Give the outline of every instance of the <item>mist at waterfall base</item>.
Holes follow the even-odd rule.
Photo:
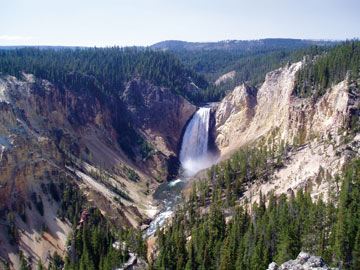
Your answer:
[[[185,177],[189,177],[194,175],[198,172],[206,168],[209,168],[214,162],[215,156],[210,156],[209,154],[209,156],[194,158],[190,158],[183,161],[182,166],[182,167],[184,171],[183,173]]]
[[[182,201],[181,193],[185,186],[186,179],[194,175],[201,170],[209,167],[216,162],[216,157],[208,152],[210,112],[210,108],[206,107],[201,107],[194,115],[186,128],[183,138],[180,153],[180,159],[183,177],[170,182],[170,183],[162,185],[158,188],[154,194],[154,198],[163,202],[163,209],[150,224],[148,229],[144,233],[143,237],[148,237],[154,234],[158,228],[163,226],[167,218],[171,216],[176,206]]]

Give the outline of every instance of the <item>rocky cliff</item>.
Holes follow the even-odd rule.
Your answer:
[[[162,152],[168,156],[172,155],[176,156],[179,150],[182,135],[185,125],[196,111],[196,107],[187,101],[182,97],[178,95],[174,95],[169,89],[152,85],[147,81],[142,81],[139,77],[127,83],[122,98],[127,105],[127,107],[130,112],[132,119],[135,124],[150,141]]]
[[[359,144],[359,136],[350,136],[344,131],[351,126],[353,119],[357,117],[360,100],[358,88],[346,78],[341,82],[332,86],[320,99],[308,98],[298,98],[292,94],[295,81],[295,74],[302,67],[302,62],[298,62],[268,73],[262,86],[257,90],[252,90],[244,84],[235,88],[219,105],[215,115],[214,138],[223,158],[231,154],[234,150],[246,145],[266,144],[274,150],[285,145],[291,145],[302,146],[288,152],[284,162],[284,166],[275,171],[271,181],[264,183],[258,183],[249,187],[245,195],[252,202],[258,200],[259,189],[265,194],[272,192],[278,194],[295,191],[301,188],[311,190],[313,198],[323,197],[328,198],[327,190],[338,192],[339,188],[333,180],[341,170],[347,159],[356,152]]]
[[[121,98],[109,98],[104,103],[103,96],[92,93],[58,88],[49,81],[38,79],[32,75],[24,74],[22,79],[3,75],[0,79],[0,244],[0,256],[13,264],[14,268],[19,268],[19,254],[20,249],[35,265],[40,257],[46,263],[49,254],[57,253],[64,255],[66,238],[72,229],[71,222],[65,215],[59,217],[59,210],[68,211],[63,206],[64,189],[74,188],[81,190],[91,205],[95,205],[114,222],[127,226],[137,226],[155,214],[156,207],[151,196],[153,190],[159,185],[158,181],[167,178],[172,168],[183,129],[196,108],[184,99],[174,94],[168,89],[156,87],[138,78],[126,84],[126,89]],[[14,231],[10,236],[9,230]]]
[[[322,135],[335,132],[345,124],[349,119],[350,112],[357,108],[358,100],[356,96],[348,91],[349,87],[347,79],[334,86],[320,99],[316,102],[310,98],[298,98],[292,95],[295,79],[295,75],[301,66],[300,62],[276,70],[267,74],[265,81],[256,93],[251,93],[245,84],[237,87],[221,102],[216,112],[216,129],[215,131],[216,143],[223,154],[230,152],[235,148],[254,141],[264,136],[268,136],[271,131],[275,130],[279,138],[292,143],[297,139],[304,141],[308,140],[311,136]]]
[[[223,154],[230,152],[234,149],[242,145],[252,142],[268,133],[273,129],[286,126],[288,122],[288,116],[290,104],[290,98],[294,83],[296,71],[301,67],[301,63],[297,63],[274,71],[267,74],[263,84],[256,93],[251,94],[248,87],[245,84],[238,87],[221,102],[216,113],[216,143]]]

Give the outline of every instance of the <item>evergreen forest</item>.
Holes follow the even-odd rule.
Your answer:
[[[355,159],[349,164],[340,178],[336,180],[341,186],[341,192],[339,196],[331,195],[331,200],[325,204],[321,197],[314,201],[307,190],[301,190],[296,193],[284,194],[279,197],[270,194],[267,205],[264,195],[260,194],[260,202],[250,205],[246,202],[240,205],[236,203],[242,195],[244,184],[250,181],[260,181],[267,172],[281,165],[278,158],[271,157],[265,148],[254,150],[241,150],[231,159],[209,169],[207,178],[194,185],[187,201],[177,211],[170,226],[157,230],[157,245],[159,253],[155,260],[150,264],[149,269],[218,269],[224,270],[253,269],[267,269],[268,264],[274,261],[279,264],[297,257],[300,251],[304,251],[321,256],[327,264],[348,269],[360,269],[360,159]]]
[[[330,191],[327,201],[320,197],[314,200],[307,189],[278,196],[260,193],[258,203],[250,204],[243,196],[249,184],[270,181],[275,171],[283,167],[288,153],[305,143],[302,134],[298,134],[291,147],[282,141],[278,144],[261,142],[256,146],[246,146],[233,153],[231,157],[207,170],[206,177],[193,185],[186,200],[179,205],[170,223],[156,232],[156,250],[151,259],[147,259],[147,245],[140,229],[120,227],[113,223],[97,209],[85,201],[85,197],[75,184],[64,176],[49,184],[41,187],[59,204],[58,218],[70,221],[74,230],[67,243],[68,249],[64,258],[52,253],[48,269],[83,270],[88,269],[111,270],[119,267],[133,255],[148,263],[149,270],[184,269],[219,270],[241,270],[264,269],[273,261],[279,264],[294,258],[302,251],[321,256],[328,265],[345,269],[360,269],[360,159],[354,157],[348,162],[341,175],[334,179],[341,192]],[[0,51],[0,76],[8,74],[21,78],[24,73],[34,74],[36,78],[48,80],[61,90],[96,96],[100,102],[120,101],[127,82],[139,77],[161,87],[165,87],[195,104],[219,101],[236,86],[244,81],[255,90],[264,80],[267,72],[293,62],[303,60],[305,65],[297,72],[293,95],[302,98],[312,97],[313,102],[325,94],[329,88],[347,77],[353,83],[348,92],[358,88],[357,81],[360,77],[360,41],[352,40],[339,44],[285,47],[267,47],[248,50],[227,50],[219,49],[195,50],[179,49],[166,51],[148,48],[18,48]],[[136,162],[134,150],[138,146],[142,160],[152,157],[155,148],[133,129],[121,108],[113,112],[123,117],[117,126],[120,135],[119,144],[131,160]],[[18,238],[13,215],[9,214],[7,220],[11,244],[16,243]],[[349,122],[348,136],[355,135],[359,130],[359,115],[353,115]],[[235,70],[235,78],[216,85],[215,81],[219,76]],[[31,197],[40,215],[44,214],[43,204],[34,193]],[[134,183],[140,176],[133,170],[124,166],[124,171]],[[21,270],[31,269],[25,257],[20,253]],[[25,206],[21,204],[19,212],[21,218],[26,223]],[[119,196],[131,201],[125,192],[114,190]],[[38,269],[46,269],[39,259]],[[83,218],[84,208],[88,212]]]
[[[294,88],[294,95],[301,97],[311,97],[315,100],[325,94],[328,88],[337,83],[338,83],[348,77],[352,82],[360,77],[360,43],[357,39],[352,41],[348,41],[329,49],[319,54],[318,53],[314,53],[307,55],[305,64],[301,70],[297,73],[296,78],[297,83]]]
[[[60,50],[35,48],[24,48],[9,50],[0,50],[0,72],[4,74],[9,74],[21,78],[22,72],[33,74],[38,78],[48,80],[60,88],[66,88],[72,91],[79,92],[90,92],[103,100],[109,97],[116,97],[121,95],[127,82],[138,76],[149,81],[155,85],[165,87],[195,103],[201,100],[201,90],[207,88],[208,84],[204,77],[183,64],[176,58],[172,54],[164,52],[156,52],[149,49],[137,48],[126,48],[112,47],[110,48],[83,48],[69,49],[65,48]],[[188,91],[187,86],[192,83],[198,86],[198,90]]]

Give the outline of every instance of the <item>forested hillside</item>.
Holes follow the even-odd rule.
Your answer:
[[[230,91],[245,81],[250,86],[257,86],[264,81],[266,73],[285,65],[286,63],[299,61],[310,51],[303,49],[296,50],[292,49],[285,50],[280,50],[262,51],[264,50],[237,53],[220,50],[197,52],[199,51],[183,51],[175,53],[183,62],[192,67],[198,72],[205,75],[209,82],[208,88],[204,91],[204,99],[210,101],[219,101]],[[222,75],[235,70],[234,78],[225,81],[217,85],[214,82]]]
[[[226,40],[215,42],[191,42],[176,40],[170,40],[162,41],[158,43],[152,45],[151,48],[159,50],[182,51],[180,50],[195,51],[203,51],[220,50],[236,52],[243,52],[257,50],[261,50],[268,51],[276,49],[288,49],[305,48],[310,45],[323,46],[330,45],[336,43],[332,41],[320,40],[294,39],[288,38],[265,38],[267,39],[249,40]]]
[[[261,39],[263,40],[243,41],[239,41],[235,40],[210,43],[193,43],[178,41],[166,41],[155,44],[151,47],[158,50],[172,51],[184,64],[192,67],[195,71],[204,75],[209,82],[209,86],[203,93],[203,99],[206,101],[217,101],[222,99],[226,94],[237,86],[244,82],[251,86],[257,86],[263,82],[267,72],[274,70],[284,65],[289,62],[294,62],[302,60],[305,55],[317,55],[321,52],[338,43],[327,41],[299,40],[295,39]],[[224,81],[219,86],[213,83],[222,75],[235,70],[235,75],[232,79]]]
[[[180,206],[169,226],[157,232],[157,247],[158,255],[150,266],[154,269],[231,269],[266,269],[273,260],[278,264],[296,258],[301,250],[322,257],[327,264],[342,269],[360,269],[360,177],[360,162],[358,154],[359,109],[359,52],[359,41],[349,41],[331,48],[310,47],[307,51],[306,63],[293,65],[293,72],[290,79],[289,72],[290,66],[274,71],[267,76],[268,80],[260,89],[257,95],[264,98],[265,102],[256,104],[249,122],[235,120],[228,129],[235,129],[240,133],[242,123],[246,131],[251,130],[251,123],[260,124],[243,144],[241,148],[224,161],[211,167],[204,178],[196,177],[186,202]],[[245,86],[244,91],[231,94],[232,99],[223,102],[218,109],[226,107],[222,114],[229,113],[234,119],[238,111],[249,105],[249,101],[233,105],[247,94]],[[265,128],[261,118],[271,121],[271,114],[276,115],[277,123],[272,125],[272,130],[256,141],[254,137]],[[302,92],[293,92],[293,84],[300,85],[295,81],[296,73],[312,90],[302,97]],[[279,97],[287,106],[282,116],[277,109],[281,107],[276,101]],[[312,122],[319,112],[318,130],[312,130]],[[285,96],[280,95],[286,86],[286,81],[290,85]],[[330,156],[334,156],[326,167],[322,167]],[[289,133],[299,126],[292,139]],[[323,122],[329,122],[329,126],[321,126]],[[264,114],[255,114],[265,108]],[[322,184],[325,190],[318,192]],[[327,78],[325,70],[331,71]],[[315,174],[310,171],[316,167]]]
[[[296,78],[297,82],[294,89],[295,96],[306,97],[312,96],[316,99],[322,96],[331,85],[338,83],[344,79],[349,74],[349,79],[354,80],[360,77],[360,41],[356,40],[351,41],[348,41],[323,52],[320,55],[316,54],[310,54],[306,57],[306,61],[304,67],[297,74]]]
[[[149,269],[266,269],[268,264],[273,261],[279,264],[296,257],[301,250],[322,256],[328,264],[343,265],[343,269],[360,269],[360,205],[358,199],[360,195],[360,160],[355,160],[348,165],[341,179],[342,187],[340,197],[326,203],[320,198],[316,201],[312,201],[309,193],[301,190],[296,194],[288,195],[284,194],[278,198],[272,195],[267,206],[264,197],[260,195],[260,204],[235,206],[234,202],[242,196],[242,188],[247,181],[255,181],[263,178],[265,172],[270,171],[273,166],[282,166],[279,162],[275,161],[262,150],[240,152],[230,160],[209,170],[208,178],[198,183],[193,189],[188,200],[176,213],[171,226],[157,232],[159,254]],[[273,164],[264,169],[262,164]],[[225,220],[231,216],[230,222]]]
[[[7,50],[0,50],[0,72],[17,76],[22,72],[34,74],[36,77],[46,79],[73,90],[79,91],[86,89],[95,93],[99,96],[119,95],[124,89],[124,83],[137,76],[141,76],[156,85],[169,88],[194,103],[199,103],[221,100],[227,92],[243,82],[253,86],[261,84],[264,80],[266,73],[282,66],[289,62],[300,61],[305,55],[309,55],[311,60],[316,55],[326,51],[337,43],[279,39],[270,39],[255,41],[234,41],[214,43],[184,43],[180,42],[155,44],[149,48],[121,48],[117,47],[107,48],[33,48],[15,48]],[[235,75],[233,79],[225,81],[219,85],[214,84],[215,80],[224,74],[235,70]]]
[[[103,99],[107,96],[116,96],[121,94],[124,89],[124,83],[132,79],[136,76],[140,76],[144,79],[148,80],[155,85],[169,88],[176,93],[181,95],[193,102],[198,102],[202,89],[207,88],[207,81],[200,75],[184,65],[170,53],[162,52],[156,52],[139,48],[125,48],[113,47],[109,48],[55,49],[22,48],[24,49],[4,50],[0,50],[0,73],[16,76],[20,76],[21,72],[33,74],[38,78],[46,79],[56,84],[60,87],[66,87],[73,91],[90,91]],[[189,86],[193,82],[198,88]]]

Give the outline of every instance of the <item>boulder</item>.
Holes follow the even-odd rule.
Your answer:
[[[326,265],[322,258],[318,256],[314,256],[302,251],[295,260],[291,260],[284,263],[280,266],[279,266],[274,262],[270,263],[267,270],[330,270],[334,270],[338,268],[330,268],[330,267]]]

